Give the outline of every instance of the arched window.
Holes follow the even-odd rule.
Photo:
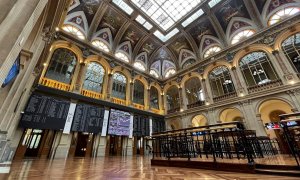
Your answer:
[[[92,45],[96,47],[105,52],[109,52],[110,51],[109,48],[106,44],[99,40],[93,40],[92,43]]]
[[[144,85],[141,81],[137,80],[135,80],[134,85],[133,100],[133,102],[139,104],[144,105]]]
[[[113,76],[113,81],[112,92],[112,96],[117,98],[126,100],[126,90],[127,80],[125,76],[123,74],[119,73],[114,73]]]
[[[51,58],[50,63],[48,67],[48,69],[45,75],[45,77],[51,79],[68,84],[70,84],[75,68],[77,61],[76,55],[71,51],[67,49],[61,48],[55,50]]]
[[[299,74],[300,72],[300,33],[298,33],[291,36],[282,43],[282,48],[286,56],[290,61],[293,65],[296,71],[297,70]]]
[[[83,86],[84,89],[97,92],[102,93],[102,89],[105,72],[104,68],[99,64],[94,62],[92,62],[88,64],[86,72],[84,81]]]
[[[186,95],[188,103],[188,106],[199,104],[204,101],[204,97],[203,90],[202,91],[201,86],[199,78],[195,77],[193,77],[189,79],[189,80],[185,82],[185,87]]]
[[[268,24],[269,26],[277,23],[289,17],[290,16],[294,15],[300,12],[300,8],[298,7],[287,7],[285,8],[280,10],[274,13],[269,19]]]
[[[179,92],[178,88],[174,85],[175,86],[170,87],[167,92],[166,97],[167,98],[168,110],[172,110],[180,108],[179,97]]]
[[[155,87],[151,86],[150,91],[150,107],[155,109],[159,109],[159,95],[158,91]]]
[[[159,78],[159,74],[154,70],[150,70],[150,75],[156,77],[154,78]]]
[[[245,56],[240,60],[239,65],[245,80],[248,86],[260,85],[266,83],[270,82],[274,80],[277,80],[278,78],[274,69],[266,53],[264,52],[253,52]]]
[[[252,30],[244,30],[240,32],[233,37],[231,41],[231,44],[235,44],[246,38],[250,37],[251,36],[256,32]]]
[[[134,65],[135,68],[141,71],[145,71],[146,69],[146,67],[140,62],[135,62]]]
[[[62,28],[63,30],[76,36],[80,39],[84,40],[85,38],[85,37],[84,33],[80,31],[77,27],[70,25],[64,25]]]
[[[165,77],[166,78],[167,78],[175,74],[176,72],[176,70],[172,68],[173,69],[170,69],[166,72]]]
[[[221,51],[221,47],[220,47],[216,45],[217,46],[213,46],[205,51],[204,54],[204,58],[206,58],[215,54],[216,54],[216,53]]]
[[[128,62],[129,62],[129,60],[128,56],[121,52],[118,52],[114,55],[119,59],[123,61]]]
[[[235,92],[235,90],[233,82],[231,78],[230,72],[226,66],[218,66],[211,71],[209,75],[210,85],[211,83],[211,89],[214,97],[217,97],[225,95],[230,93]]]
[[[190,59],[186,60],[182,66],[182,68],[186,68],[195,63],[196,62],[195,59]]]

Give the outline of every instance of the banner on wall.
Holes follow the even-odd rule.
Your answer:
[[[76,107],[76,104],[75,103],[71,103],[69,109],[68,114],[66,120],[66,121],[63,132],[65,134],[69,134],[71,129],[73,120]]]
[[[129,138],[132,138],[133,136],[133,115],[130,115],[130,131]]]
[[[107,133],[108,120],[109,116],[109,111],[107,110],[105,110],[104,115],[104,117],[102,129],[101,136],[104,136],[105,137]]]

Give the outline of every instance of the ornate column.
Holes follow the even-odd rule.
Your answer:
[[[130,89],[129,98],[128,98],[129,100],[128,104],[129,102],[129,105],[133,106],[133,102],[134,90],[134,83],[132,82],[130,82]]]
[[[162,92],[160,96],[161,96],[161,109],[164,114],[167,114],[166,110],[165,112],[166,105],[164,96],[164,92]]]
[[[179,87],[178,91],[179,89],[179,99],[180,111],[184,109],[183,95],[182,92],[182,87]]]
[[[266,136],[267,134],[265,127],[264,129],[264,124],[262,119],[261,118],[261,114],[256,114],[257,127],[258,127],[256,130],[257,137],[258,136]]]
[[[146,100],[147,104],[147,108],[145,105],[146,110],[151,110],[151,103],[150,99],[151,99],[150,91],[150,87],[147,87],[147,97],[146,95],[147,99],[147,102]],[[159,102],[158,103],[159,105]]]
[[[210,103],[211,101],[211,99],[209,95],[205,81],[205,79],[202,79],[201,82],[201,87],[203,88],[203,92],[205,97],[205,101],[206,103]]]
[[[84,81],[85,75],[86,74],[82,74],[86,71],[86,66],[84,65],[87,65],[83,62],[80,62],[79,69],[76,81],[75,86],[74,92],[80,94],[81,92],[82,86],[85,80]]]
[[[110,72],[108,75],[108,80],[106,94],[107,92],[107,97],[106,97],[109,102],[110,100],[111,95],[111,91],[112,83],[113,83],[112,80],[113,80],[112,75]]]
[[[289,71],[284,61],[281,57],[278,50],[274,50],[273,52],[272,50],[272,53],[276,59],[280,67],[283,72],[284,79],[288,82],[290,83],[294,83],[295,80],[299,78],[295,78],[293,74],[290,72]]]
[[[237,73],[236,67],[232,67],[231,69],[235,80],[236,82],[237,88],[236,86],[236,91],[238,95],[239,96],[243,96],[245,95],[245,91],[243,87],[241,82]]]

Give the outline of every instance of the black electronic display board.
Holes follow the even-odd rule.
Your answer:
[[[149,136],[150,134],[150,124],[149,117],[141,115],[136,114],[134,115],[133,124],[133,136],[143,137],[144,136]]]
[[[152,121],[152,132],[155,133],[161,132],[165,131],[165,123],[164,119],[160,118],[153,118]]]
[[[70,102],[56,98],[53,97],[36,94],[32,94],[25,109],[24,113],[22,116],[20,121],[19,126],[24,128],[43,129],[59,130],[64,129],[65,124],[68,113]]]
[[[86,104],[77,104],[74,117],[73,120],[71,131],[84,132],[94,133],[96,134],[101,133],[102,129],[103,122],[105,109],[101,107],[94,106]]]

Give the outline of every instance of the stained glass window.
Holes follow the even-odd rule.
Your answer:
[[[300,33],[298,33],[291,36],[285,40],[284,40],[282,44],[282,48],[286,56],[292,64],[295,69],[299,74],[300,72]]]
[[[155,76],[153,77],[159,78],[159,74],[154,70],[150,70],[150,75]]]
[[[62,28],[63,30],[76,36],[80,39],[84,40],[85,38],[84,34],[76,27],[71,25],[64,25]]]
[[[259,85],[267,83],[272,81],[278,79],[278,78],[274,69],[266,53],[262,52],[253,52],[245,56],[240,60],[239,65],[245,80],[248,86]]]
[[[225,66],[218,66],[211,71],[209,75],[209,80],[211,85],[211,89],[214,97],[218,97],[224,95],[234,92],[235,92],[235,90],[231,77],[230,73],[227,67]]]
[[[93,45],[101,50],[105,52],[109,52],[109,48],[106,44],[99,40],[93,40],[92,42],[92,46]]]
[[[156,30],[153,34],[162,41],[165,42],[171,38],[180,31],[176,28],[174,29],[166,35],[163,35],[160,31]]]
[[[137,80],[135,80],[134,85],[133,100],[133,102],[139,104],[144,105],[144,85],[141,81]]]
[[[135,62],[134,65],[135,68],[141,71],[145,71],[146,69],[146,67],[140,62]]]
[[[155,87],[151,86],[150,91],[150,107],[155,109],[159,109],[159,96],[158,91]]]
[[[138,15],[135,20],[142,25],[148,30],[149,30],[154,26],[151,24],[147,21],[140,15]]]
[[[214,46],[206,50],[204,54],[204,58],[206,58],[215,54],[216,54],[216,53],[221,51],[221,47],[217,46]]]
[[[121,9],[129,15],[131,15],[133,11],[133,10],[127,3],[122,0],[113,0],[111,1],[115,4]]]
[[[242,31],[235,35],[232,39],[231,44],[235,44],[248,37],[252,36],[255,32],[252,30],[246,30]]]
[[[101,93],[102,91],[103,82],[104,78],[105,72],[104,68],[99,64],[94,62],[92,62],[87,65],[87,68],[84,81],[83,86],[84,89]]]
[[[129,62],[129,60],[128,56],[121,52],[117,52],[115,55],[117,58],[126,62]]]
[[[218,4],[218,3],[222,1],[223,0],[210,0],[208,3],[209,7],[211,8]]]
[[[166,78],[167,78],[175,74],[176,72],[176,70],[174,69],[170,69],[166,72],[165,77]]]
[[[300,8],[298,7],[289,7],[282,9],[278,11],[270,17],[268,24],[271,25],[275,24],[290,16],[294,15],[300,12]]]
[[[61,48],[55,50],[51,58],[49,66],[46,73],[45,77],[61,82],[68,84],[70,84],[75,68],[77,61],[76,55],[71,51],[67,49]]]
[[[112,96],[117,98],[124,99],[125,101],[126,97],[126,90],[127,80],[125,76],[123,74],[119,73],[114,73],[113,76],[113,83],[112,92]]]

